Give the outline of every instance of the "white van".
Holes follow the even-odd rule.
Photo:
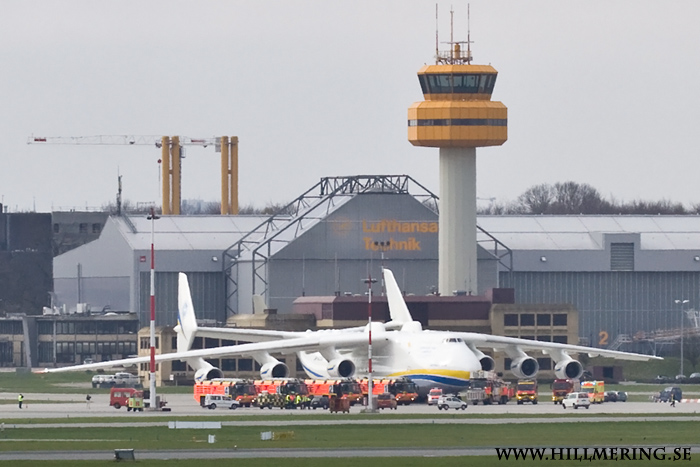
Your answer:
[[[223,407],[234,410],[240,406],[240,402],[236,400],[229,396],[216,394],[207,394],[204,400],[203,407],[211,409],[215,409],[218,407]]]

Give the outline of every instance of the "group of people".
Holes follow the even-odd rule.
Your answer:
[[[303,409],[310,408],[311,398],[307,395],[291,394],[287,394],[285,398],[285,405],[290,408],[299,407]]]

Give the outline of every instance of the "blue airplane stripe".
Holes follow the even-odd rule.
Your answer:
[[[449,377],[425,374],[412,374],[407,376],[408,378],[413,379],[421,379],[443,384],[455,386],[462,386],[467,387],[469,386],[469,382],[465,380]]]
[[[318,378],[324,378],[324,376],[317,373],[311,370],[307,367],[303,365],[302,364],[303,369],[307,372]]]

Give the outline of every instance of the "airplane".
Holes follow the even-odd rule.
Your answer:
[[[184,273],[179,273],[178,300],[177,352],[156,355],[156,361],[185,360],[195,371],[195,380],[200,381],[223,377],[223,372],[204,360],[205,358],[240,357],[254,358],[261,366],[260,375],[262,379],[289,377],[289,367],[270,354],[296,354],[308,376],[315,379],[356,377],[368,375],[368,336],[371,325],[373,378],[390,378],[407,377],[415,382],[421,395],[436,387],[446,392],[457,392],[469,387],[470,376],[480,371],[495,371],[495,360],[483,350],[502,351],[511,359],[510,370],[517,379],[534,379],[540,369],[537,360],[525,352],[539,352],[550,357],[555,363],[554,373],[558,379],[577,379],[583,375],[583,365],[570,355],[581,354],[627,360],[645,361],[663,358],[654,356],[580,346],[468,332],[425,330],[419,322],[413,320],[392,272],[388,268],[383,270],[391,320],[386,323],[376,322],[352,328],[298,332],[231,328],[198,327],[187,277]],[[41,372],[49,373],[97,369],[120,365],[150,362],[150,357],[132,358],[57,368],[47,368]],[[201,337],[245,341],[249,343],[205,349],[190,350],[195,337]]]

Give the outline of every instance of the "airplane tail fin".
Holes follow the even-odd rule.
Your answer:
[[[397,284],[393,274],[390,269],[383,269],[384,278],[390,313],[391,322],[396,323],[407,323],[413,321],[412,317],[403,298],[401,291]]]
[[[178,352],[190,350],[198,328],[187,277],[185,273],[179,273],[178,294],[178,325],[176,329],[177,333],[177,348]]]

